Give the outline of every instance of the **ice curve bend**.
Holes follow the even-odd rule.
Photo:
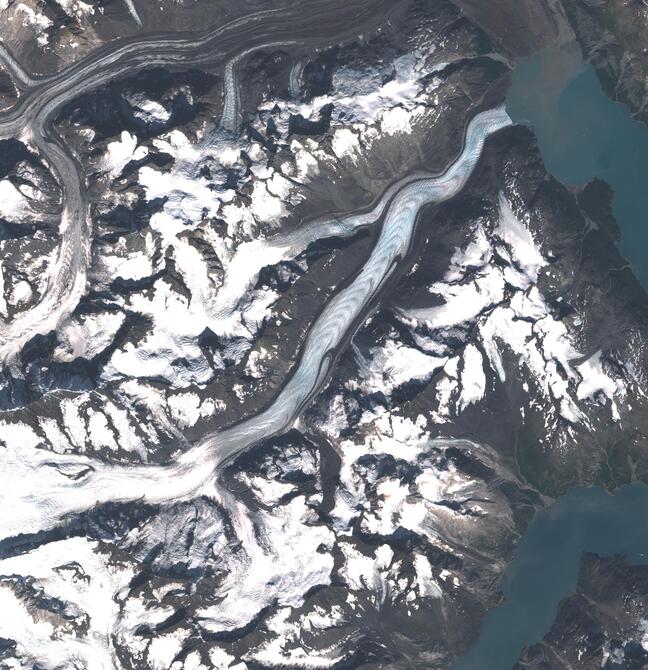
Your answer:
[[[293,373],[271,405],[260,413],[238,424],[209,436],[188,450],[176,461],[167,465],[109,465],[85,456],[60,455],[42,450],[16,447],[0,461],[0,504],[13,511],[0,519],[0,540],[51,529],[70,516],[109,502],[145,501],[155,504],[206,496],[222,499],[218,490],[218,472],[235,457],[264,439],[290,429],[306,405],[326,381],[336,357],[398,265],[407,256],[412,240],[419,211],[426,205],[443,202],[458,194],[465,185],[478,162],[486,139],[494,132],[513,124],[502,106],[476,115],[468,125],[463,148],[459,156],[443,174],[418,179],[406,178],[387,191],[392,197],[388,204],[382,198],[376,206],[384,214],[384,222],[378,239],[368,259],[353,281],[332,298],[312,325]]]

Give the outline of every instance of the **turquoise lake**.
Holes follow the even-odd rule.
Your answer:
[[[620,251],[629,260],[644,288],[648,288],[648,203],[648,126],[633,119],[628,107],[607,97],[592,66],[584,64],[578,51],[570,49],[541,52],[521,62],[516,69],[506,107],[514,121],[531,125],[538,139],[539,147],[547,169],[559,180],[569,186],[578,186],[598,177],[608,182],[614,191],[613,210],[621,231]]]
[[[628,108],[605,96],[593,67],[584,63],[577,49],[568,48],[539,53],[523,61],[516,69],[506,107],[513,120],[533,127],[546,168],[566,186],[578,187],[598,177],[608,182],[614,191],[613,210],[621,230],[620,251],[629,260],[644,288],[648,288],[648,260],[643,256],[648,249],[648,127],[634,120]],[[634,483],[611,495],[598,488],[572,490],[534,518],[517,549],[513,563],[506,570],[501,586],[505,601],[486,618],[476,645],[455,665],[454,670],[509,670],[515,664],[524,648],[540,641],[554,622],[560,601],[575,591],[582,552],[589,551],[604,556],[623,553],[631,564],[648,563],[648,486]]]
[[[645,520],[648,507],[648,486],[640,484],[622,487],[613,495],[597,487],[574,489],[535,516],[516,550],[516,556],[506,572],[502,584],[505,603],[489,614],[482,628],[478,642],[455,666],[454,670],[510,670],[518,659],[524,647],[538,643],[549,630],[555,618],[560,601],[575,591],[581,554],[586,550],[604,556],[623,554],[631,564],[648,564],[648,525]]]

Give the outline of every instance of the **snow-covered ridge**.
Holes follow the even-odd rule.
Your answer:
[[[295,222],[300,200],[326,192],[332,194],[354,169],[362,173],[382,144],[410,148],[443,110],[435,95],[441,83],[428,53],[416,52],[368,68],[338,67],[330,93],[306,102],[299,99],[300,65],[291,72],[291,100],[265,100],[251,126],[262,135],[273,119],[277,152],[269,151],[261,139],[234,137],[240,109],[229,104],[220,123],[196,124],[143,141],[126,130],[110,140],[103,154],[88,158],[98,191],[136,212],[156,207],[148,225],[104,236],[109,242],[97,246],[92,302],[58,329],[54,359],[64,371],[105,365],[97,390],[47,394],[25,412],[7,413],[0,422],[0,501],[14,512],[0,521],[0,546],[25,553],[0,559],[0,600],[11,618],[6,637],[17,641],[9,667],[114,669],[115,663],[154,670],[246,670],[250,668],[334,668],[355,663],[366,629],[372,637],[391,614],[413,623],[439,610],[444,616],[476,586],[462,575],[479,574],[479,582],[496,583],[502,549],[514,541],[518,522],[503,486],[520,484],[494,449],[475,440],[437,439],[460,425],[462,435],[498,385],[520,378],[530,387],[529,397],[563,430],[586,428],[589,412],[620,408],[627,389],[605,350],[583,355],[573,343],[569,319],[561,320],[540,287],[550,268],[517,198],[501,194],[497,220],[479,220],[471,240],[454,251],[444,278],[429,286],[430,306],[399,310],[361,350],[361,332],[341,367],[351,378],[333,376],[330,413],[317,400],[337,353],[410,249],[419,208],[458,195],[478,162],[486,137],[511,123],[502,107],[478,115],[469,126],[463,151],[444,175],[411,175],[387,187],[379,180],[367,191],[362,214],[338,214]],[[380,220],[367,261],[343,282],[306,331],[294,367],[268,408],[233,425],[232,410],[223,400],[231,390],[241,403],[254,392],[274,351],[256,336],[274,312],[279,293],[259,281],[264,268],[286,262],[308,274],[307,248],[315,240],[350,236]],[[133,115],[147,125],[164,124],[172,117],[163,103],[129,94]],[[324,106],[332,105],[331,128],[317,137],[287,136],[293,115],[315,122]],[[215,354],[199,344],[207,328],[216,337]],[[424,407],[403,399],[421,391],[434,399]],[[228,67],[230,104],[236,94],[235,59]],[[471,570],[472,553],[485,556],[484,570]],[[218,370],[247,359],[245,366],[226,370],[219,385]],[[65,537],[80,526],[87,538]],[[315,401],[314,419],[301,413]]]
[[[583,355],[574,348],[567,324],[560,319],[539,290],[537,284],[539,272],[549,266],[527,227],[515,215],[508,200],[501,195],[499,221],[492,236],[488,236],[481,225],[477,226],[473,239],[464,249],[457,249],[443,281],[429,287],[429,291],[444,301],[435,307],[400,310],[397,315],[412,329],[412,334],[419,347],[428,354],[427,360],[421,360],[421,351],[413,350],[411,356],[418,362],[410,374],[410,380],[443,369],[436,382],[438,407],[434,415],[435,421],[444,422],[482,398],[495,379],[504,382],[506,377],[502,357],[507,351],[516,356],[521,367],[530,373],[529,383],[535,384],[548,405],[555,407],[556,415],[546,417],[553,424],[558,416],[573,424],[586,423],[584,401],[600,399],[609,403],[612,417],[618,420],[617,401],[625,396],[625,380],[608,378],[597,355],[580,365]],[[456,354],[444,344],[449,335],[467,341],[469,329],[474,329],[474,343],[467,343],[463,350]],[[400,371],[398,382],[407,382],[407,371]],[[496,254],[500,262],[496,264],[491,262]],[[388,391],[397,382],[389,380]]]
[[[356,320],[394,270],[396,260],[407,254],[420,208],[427,203],[447,200],[463,188],[479,159],[487,136],[511,124],[502,107],[478,114],[468,125],[464,146],[457,160],[440,176],[404,181],[388,205],[380,235],[361,272],[328,303],[311,327],[298,366],[270,407],[249,419],[213,435],[183,453],[176,461],[163,465],[116,465],[83,455],[61,454],[38,448],[38,442],[27,443],[19,435],[7,442],[5,458],[0,463],[0,503],[11,507],[13,514],[5,517],[0,537],[5,539],[52,530],[66,520],[103,504],[144,502],[172,512],[188,502],[214,501],[228,512],[231,533],[240,543],[215,604],[207,602],[196,613],[203,630],[218,633],[246,626],[265,606],[276,603],[297,608],[313,587],[328,584],[334,563],[330,550],[334,541],[334,533],[317,518],[303,495],[290,498],[280,508],[256,513],[257,531],[247,510],[225,487],[218,486],[217,473],[236,456],[272,435],[283,433],[293,426],[306,401],[319,390],[324,378],[323,373],[331,364],[331,353],[337,349]],[[436,594],[427,565],[421,564],[417,570],[422,591],[432,598]],[[95,430],[102,434],[106,428],[99,417]],[[64,650],[68,659],[74,656],[69,647]],[[169,534],[174,540],[182,525]]]
[[[151,217],[150,226],[160,248],[171,255],[192,300],[179,296],[164,283],[158,283],[151,295],[132,298],[127,306],[153,319],[153,330],[137,348],[128,346],[115,353],[105,373],[105,379],[114,380],[130,376],[165,378],[177,388],[206,383],[213,375],[194,342],[207,327],[225,342],[227,359],[237,361],[248,351],[262,323],[268,318],[279,294],[269,289],[253,290],[261,268],[295,258],[317,239],[349,236],[381,215],[372,209],[372,216],[326,217],[307,224],[291,235],[272,235],[272,228],[290,213],[292,207],[305,197],[304,185],[317,175],[321,166],[332,166],[342,153],[353,156],[353,162],[362,160],[361,142],[369,145],[390,122],[391,132],[412,132],[409,122],[396,129],[392,124],[403,114],[421,119],[434,84],[423,85],[425,55],[419,53],[398,58],[369,75],[342,67],[334,77],[333,94],[307,104],[274,99],[261,106],[255,124],[261,132],[271,112],[291,158],[276,167],[264,146],[256,141],[233,137],[230,132],[204,127],[194,142],[177,129],[151,142],[154,150],[174,157],[169,172],[148,166],[139,168],[139,182],[148,201],[165,198],[163,210]],[[337,157],[320,148],[312,138],[288,137],[288,121],[291,114],[314,115],[315,110],[326,104],[335,105],[330,134]],[[124,131],[120,140],[109,143],[102,167],[114,179],[130,161],[144,158],[150,150],[138,144],[135,136]],[[120,253],[117,258],[105,257],[106,272],[139,276],[155,271],[152,265]],[[205,247],[215,254],[222,269],[211,273],[204,254]],[[140,98],[130,102],[139,109],[154,109],[154,103]],[[176,367],[173,362],[182,358],[192,362],[190,373]],[[192,230],[208,245],[200,248],[192,242]],[[225,222],[226,231],[218,230],[209,222],[213,219]],[[392,70],[395,78],[383,85],[379,83]],[[238,175],[236,190],[230,186],[231,173]],[[353,81],[362,82],[361,90],[353,91]],[[382,199],[385,203],[394,191],[388,191]],[[200,170],[208,165],[209,178]]]

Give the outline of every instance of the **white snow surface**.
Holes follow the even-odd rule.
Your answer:
[[[417,381],[423,381],[429,379],[435,371],[444,365],[446,359],[433,356],[424,353],[415,348],[409,347],[393,339],[388,339],[383,347],[372,348],[370,361],[363,359],[360,363],[361,390],[366,394],[381,392],[388,396],[397,388],[408,382]]]
[[[20,219],[31,212],[29,203],[25,196],[8,178],[0,180],[0,217],[10,221],[15,221]]]
[[[486,379],[483,367],[483,358],[480,352],[474,344],[470,344],[465,347],[463,358],[463,367],[461,373],[461,394],[458,405],[458,411],[462,411],[469,405],[477,402],[483,398],[486,387]]]
[[[138,146],[138,140],[137,136],[126,131],[122,131],[120,139],[107,143],[107,149],[104,161],[104,166],[112,178],[120,175],[123,169],[130,161],[139,160],[146,156],[148,152],[147,148],[143,146]]]
[[[126,96],[127,101],[133,110],[133,115],[146,123],[164,123],[169,120],[171,114],[164,106],[157,102],[148,98],[140,93],[131,93]]]
[[[303,496],[299,496],[280,507],[276,508],[274,513],[262,512],[258,523],[264,530],[266,551],[255,541],[251,529],[246,532],[243,526],[239,526],[240,535],[243,539],[247,557],[243,566],[222,589],[224,598],[218,605],[201,610],[199,614],[204,628],[212,632],[221,632],[239,628],[249,623],[256,614],[267,605],[274,603],[280,606],[299,607],[303,602],[304,595],[314,587],[329,584],[331,571],[333,567],[333,557],[329,552],[334,542],[333,533],[324,525],[315,524],[314,512],[306,506]],[[237,516],[237,523],[244,524],[244,516]],[[321,547],[329,551],[317,550]]]
[[[537,246],[530,231],[517,217],[513,211],[509,202],[504,195],[500,193],[500,215],[497,233],[512,251],[514,259],[530,283],[536,283],[538,278],[538,271],[547,263]]]
[[[601,393],[612,401],[617,392],[624,387],[609,376],[604,370],[601,358],[602,352],[599,350],[588,359],[578,366],[578,370],[582,376],[582,380],[578,387],[578,399],[595,399],[597,395]]]
[[[93,5],[86,3],[81,0],[57,0],[57,2],[65,11],[69,15],[79,18],[86,17],[87,15],[91,15],[95,13],[95,9]]]
[[[95,314],[89,314],[77,319],[71,320],[61,327],[58,334],[59,346],[54,353],[54,360],[64,362],[71,361],[80,357],[90,360],[107,348],[112,342],[115,335],[125,320],[124,314],[117,312],[103,312]]]
[[[63,667],[79,667],[77,663],[82,662],[85,667],[100,670],[113,670],[115,654],[111,637],[119,630],[119,598],[125,596],[128,584],[134,574],[129,564],[111,565],[100,551],[97,542],[80,537],[43,544],[26,554],[0,560],[0,599],[3,615],[0,622],[0,636],[15,640],[17,644],[15,656],[26,664],[36,663],[47,670],[57,670]],[[48,616],[46,610],[39,611],[12,586],[21,578],[33,578],[35,588],[41,589],[47,597],[56,598],[65,603],[65,614],[78,623],[89,622],[88,631],[81,635],[64,617]]]

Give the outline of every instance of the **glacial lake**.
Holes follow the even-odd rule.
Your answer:
[[[514,560],[505,572],[501,586],[506,601],[487,616],[475,646],[454,666],[454,670],[511,670],[524,648],[539,642],[550,629],[555,619],[560,601],[575,591],[582,552],[587,551],[603,556],[623,554],[630,565],[648,564],[648,525],[645,520],[648,507],[648,486],[639,483],[622,487],[613,495],[598,487],[573,489],[534,517],[518,546]]]
[[[614,191],[613,210],[621,231],[620,250],[632,265],[644,288],[648,288],[648,196],[648,127],[634,120],[627,106],[612,101],[606,96],[592,67],[583,62],[578,48],[543,51],[520,63],[514,74],[506,108],[513,120],[533,127],[546,168],[567,186],[580,186],[597,177],[608,182]],[[648,563],[648,485],[635,484],[621,488],[612,496],[598,487],[573,489],[535,516],[517,549],[514,560],[504,573],[501,586],[505,601],[487,616],[476,645],[454,665],[454,670],[511,670],[524,648],[541,641],[554,622],[560,601],[575,591],[581,556],[585,550],[604,556],[623,554],[631,564]]]
[[[643,287],[648,289],[648,162],[648,126],[633,119],[629,108],[607,97],[592,66],[584,63],[577,48],[573,47],[541,52],[521,62],[515,70],[506,108],[514,121],[531,126],[536,134],[541,154],[548,170],[559,180],[569,186],[583,185],[597,176],[609,183],[614,192],[613,211],[621,230],[620,251],[630,262]]]

